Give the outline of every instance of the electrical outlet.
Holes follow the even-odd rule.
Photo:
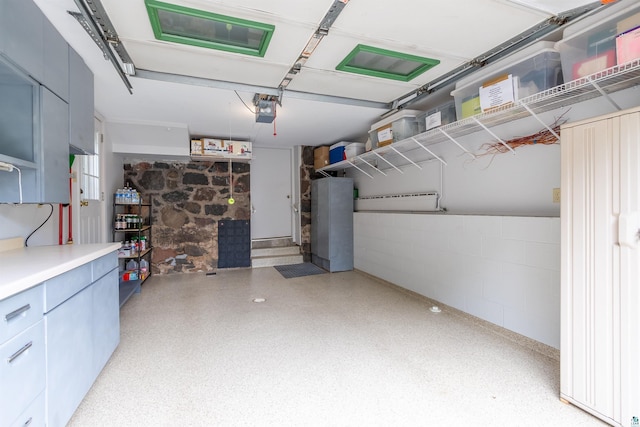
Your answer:
[[[553,188],[553,194],[552,199],[553,197],[553,203],[560,203],[561,199],[561,193],[560,188]]]

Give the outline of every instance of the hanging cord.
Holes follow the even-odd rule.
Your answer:
[[[256,111],[252,110],[245,102],[240,96],[237,91],[234,90],[235,93],[240,100],[243,104],[251,113],[255,115],[256,113]]]
[[[25,240],[25,247],[28,247],[28,242],[29,238],[43,226],[46,224],[46,223],[51,217],[54,210],[53,206],[50,202],[48,205],[50,206],[51,210],[49,214],[45,220],[33,231],[29,234]]]
[[[276,102],[274,101],[272,101],[273,105],[274,118],[273,122],[273,126],[274,130],[273,135],[274,137],[277,136],[276,127],[276,116],[277,118]]]
[[[232,165],[232,161],[230,158],[228,167],[229,171],[229,175],[230,195],[228,202],[231,206],[232,205],[236,202],[235,201],[233,197],[233,176]]]
[[[18,167],[14,166],[13,167],[14,169],[18,171],[18,178],[19,190],[19,194],[20,204],[24,203],[23,202],[23,197],[22,182],[22,178],[21,171]]]

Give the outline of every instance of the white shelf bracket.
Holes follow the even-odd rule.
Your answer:
[[[416,163],[414,162],[398,150],[394,147],[391,144],[390,148],[410,163],[419,169],[422,170],[422,167]]]
[[[353,166],[355,168],[364,174],[368,176],[372,179],[373,179],[373,176],[365,171],[361,168],[357,166],[354,162],[355,161],[349,161]],[[381,173],[386,176],[383,172],[378,170],[375,166],[372,165],[364,159],[359,159],[374,169],[379,171]]]
[[[375,155],[386,163],[388,164],[399,172],[403,174],[404,174],[404,172],[389,161],[375,151],[374,152]]]
[[[514,150],[500,138],[488,128],[483,124],[475,117],[472,117],[473,120],[487,132],[496,139],[504,146],[515,155],[516,154]]]
[[[597,91],[620,112],[622,109],[597,83],[591,77],[587,76],[586,78]]]
[[[471,156],[474,160],[478,157],[477,156],[470,152],[452,137],[448,134],[442,129],[438,128],[439,131],[455,144],[460,148],[467,154]]]
[[[439,161],[446,166],[447,164],[445,161],[436,155],[430,150],[429,149],[419,142],[413,137],[410,138],[415,142],[415,143],[426,151]]]
[[[538,115],[529,108],[526,104],[522,103],[520,105],[526,109],[533,118],[534,118],[546,128],[558,141],[560,141],[560,137],[556,132],[540,119]]]

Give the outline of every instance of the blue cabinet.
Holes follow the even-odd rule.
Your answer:
[[[93,75],[82,59],[69,45],[32,0],[0,0],[0,160],[20,169],[12,172],[0,174],[0,203],[24,202],[29,203],[69,203],[69,154],[71,145],[74,153],[95,154],[94,143],[94,106]]]
[[[45,387],[45,339],[42,307],[43,295],[43,286],[41,285],[0,301],[0,362],[0,410],[1,418],[0,425],[26,425],[27,421],[42,420],[44,412],[44,402],[42,398]]]
[[[116,253],[112,253],[44,282],[44,298],[47,354],[46,363],[46,410],[47,426],[64,426],[69,420],[119,343],[119,291]]]
[[[69,144],[86,154],[95,154],[94,143],[94,96],[93,73],[78,54],[74,50],[69,50],[69,121],[70,137]]]
[[[44,34],[43,23],[45,19],[44,15],[34,2],[30,0],[1,0],[3,9],[0,15],[0,27],[2,52],[17,65],[38,81],[42,81],[44,73]]]
[[[69,146],[68,142],[69,130],[69,111],[68,104],[41,85],[41,125],[42,133],[40,143],[40,154],[38,176],[40,194],[34,202],[69,203]]]
[[[44,19],[43,25],[44,37],[44,67],[42,84],[62,99],[67,102],[69,101],[69,47],[66,41],[48,20]]]

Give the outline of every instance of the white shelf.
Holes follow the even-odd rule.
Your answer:
[[[498,108],[493,111],[466,118],[365,153],[350,159],[329,165],[316,171],[320,173],[351,168],[355,168],[370,176],[380,173],[386,175],[385,170],[393,169],[412,164],[418,167],[421,162],[437,159],[446,165],[445,161],[437,157],[430,151],[429,146],[443,142],[456,143],[464,150],[455,140],[460,137],[480,131],[486,131],[491,127],[602,96],[640,84],[640,58],[626,64],[618,65],[582,78],[562,84],[518,101],[514,104]],[[611,99],[611,103],[619,109]],[[381,168],[375,167],[376,163]]]

